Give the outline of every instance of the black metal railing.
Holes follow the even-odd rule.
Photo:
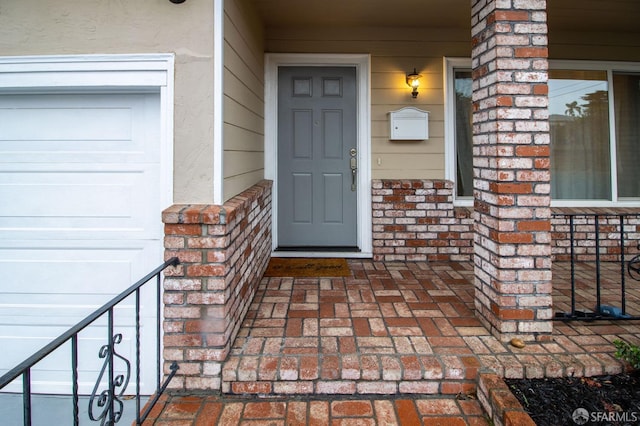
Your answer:
[[[162,264],[144,277],[31,356],[9,371],[0,378],[0,390],[22,376],[23,425],[28,426],[32,425],[32,408],[31,371],[34,366],[67,342],[71,343],[71,370],[73,413],[73,424],[77,426],[80,422],[78,356],[78,334],[106,314],[107,318],[107,343],[101,347],[98,356],[104,360],[94,387],[89,399],[88,416],[90,420],[98,422],[102,425],[115,425],[122,417],[124,404],[122,398],[131,378],[131,363],[116,351],[116,347],[123,339],[122,334],[114,334],[114,307],[135,293],[135,378],[136,424],[141,425],[148,416],[151,410],[179,368],[175,361],[170,367],[170,372],[162,383],[162,378],[160,346],[161,306],[161,274],[167,267],[179,265],[179,260],[174,257]],[[141,355],[141,340],[140,297],[141,287],[156,277],[156,387],[152,398],[146,405],[144,412],[141,411],[140,377]],[[124,373],[116,374],[114,365],[116,361],[125,366]],[[104,384],[106,378],[106,389],[100,391]]]
[[[629,314],[627,307],[628,278],[640,282],[640,243],[636,243],[628,237],[638,235],[637,227],[640,226],[640,213],[609,214],[559,213],[552,216],[558,227],[568,228],[570,271],[570,312],[556,312],[554,319],[566,321],[579,320],[639,320],[640,316]],[[591,283],[590,290],[595,290],[595,300],[590,301],[580,300],[581,307],[588,303],[593,303],[593,309],[579,309],[576,294],[577,280],[576,276],[579,266],[590,264],[587,275],[595,276],[595,282]],[[608,275],[605,280],[602,270],[604,263],[616,263],[618,287],[612,287],[611,268],[607,268]],[[603,281],[606,281],[607,300],[603,302]],[[611,294],[620,290],[617,300],[612,298]],[[637,247],[638,251],[634,254],[629,252]],[[635,312],[639,312],[640,306],[635,306]],[[603,241],[607,242],[603,248]]]

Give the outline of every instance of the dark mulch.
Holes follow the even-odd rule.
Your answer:
[[[640,376],[637,371],[631,374],[623,374],[585,378],[514,379],[504,379],[510,389],[534,421],[539,426],[554,426],[584,424],[611,425],[635,425],[640,424]],[[589,414],[588,422],[574,422],[573,417],[574,413],[577,408],[584,408]]]

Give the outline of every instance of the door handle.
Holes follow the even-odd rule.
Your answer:
[[[350,166],[352,179],[351,190],[356,192],[357,188],[356,182],[357,166],[357,162],[356,153],[357,153],[355,149],[351,149],[350,152],[351,157],[350,160]]]

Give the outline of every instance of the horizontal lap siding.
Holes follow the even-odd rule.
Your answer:
[[[224,80],[224,198],[228,199],[261,180],[264,176],[264,51],[262,25],[246,0],[233,0],[225,3],[225,44],[224,61],[225,65]]]
[[[615,61],[632,61],[636,62],[640,61],[640,32],[634,33],[604,33],[553,31],[553,27],[551,27],[549,37],[550,37],[549,48],[550,59],[592,60]]]
[[[266,51],[288,53],[371,53],[371,78],[372,120],[371,124],[372,174],[373,179],[440,179],[444,177],[444,121],[443,56],[470,57],[470,38],[468,29],[364,28],[336,28],[282,29],[268,28],[267,32]],[[429,125],[430,139],[426,141],[403,142],[389,141],[389,112],[408,106],[413,106],[430,112]],[[423,76],[417,100],[411,98],[410,90],[405,81],[405,74],[415,67]]]

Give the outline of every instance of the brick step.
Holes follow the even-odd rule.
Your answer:
[[[222,373],[222,392],[229,394],[281,395],[302,394],[428,394],[434,395],[467,394],[475,392],[480,363],[475,356],[465,355],[370,354],[326,355],[297,355],[290,354],[281,356],[266,355],[258,356],[230,356],[223,366]]]

